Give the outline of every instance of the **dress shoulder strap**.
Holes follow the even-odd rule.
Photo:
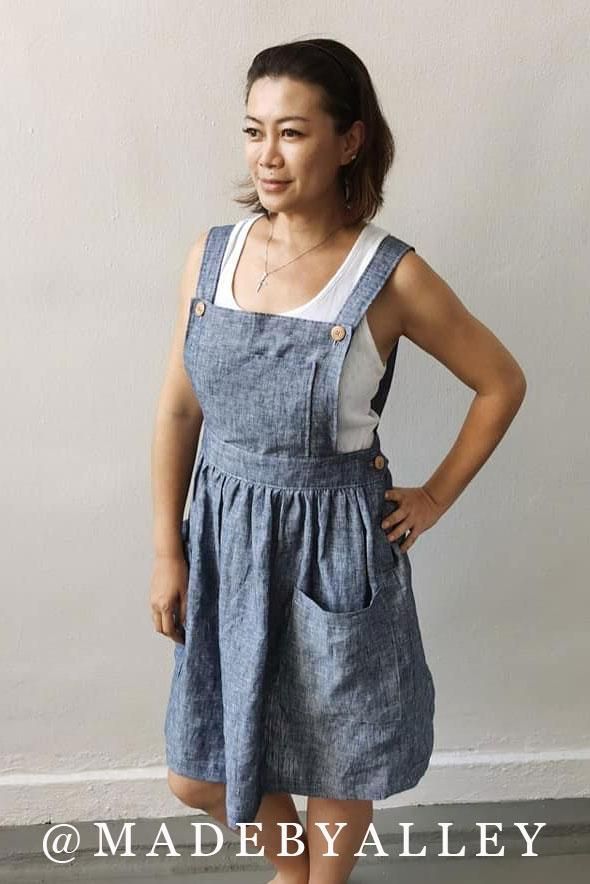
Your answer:
[[[389,234],[382,240],[369,263],[337,315],[336,322],[348,325],[352,331],[359,324],[370,305],[394,270],[405,253],[411,250],[416,251],[413,246]],[[396,342],[388,358],[385,371],[380,381],[378,389],[371,402],[371,408],[381,417],[391,387],[399,342]]]
[[[213,303],[220,274],[223,257],[234,224],[212,226],[209,230],[205,242],[196,291],[196,296],[201,299]]]
[[[411,250],[415,251],[414,247],[390,234],[388,234],[380,243],[373,256],[342,306],[336,318],[336,322],[356,328],[368,308],[398,264],[405,253]]]

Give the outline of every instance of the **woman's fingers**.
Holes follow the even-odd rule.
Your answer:
[[[152,608],[152,620],[156,632],[162,633],[162,622],[161,615],[160,611]]]
[[[400,524],[396,525],[395,529],[386,535],[389,541],[392,542],[397,540],[404,535],[407,531],[412,530],[408,519],[404,519]]]
[[[391,487],[385,491],[385,498],[396,502],[398,507],[381,522],[382,527],[387,533],[388,541],[393,542],[407,534],[406,538],[400,546],[401,552],[406,552],[423,532],[434,525],[444,512],[444,508],[437,504],[423,487]]]
[[[183,644],[185,643],[185,632],[184,625],[186,609],[186,595],[183,595],[179,604],[180,614],[177,618],[174,611],[168,608],[162,608],[152,607],[152,621],[156,632]]]
[[[162,612],[162,621],[163,631],[166,636],[172,638],[176,633],[176,625],[174,621],[173,612],[168,610]]]
[[[399,547],[401,552],[405,553],[415,542],[419,536],[420,532],[416,533],[412,530],[404,541]]]
[[[186,618],[187,598],[188,594],[187,563],[185,556],[156,557],[151,585],[150,602],[153,623],[155,631],[181,644],[185,643],[184,623]]]
[[[387,532],[387,538],[390,543],[404,538],[400,546],[401,552],[406,552],[415,542],[420,535],[433,521],[430,511],[431,505],[429,499],[423,494],[421,488],[413,487],[408,488],[392,487],[385,491],[385,499],[397,501],[397,508],[383,519],[381,526]]]

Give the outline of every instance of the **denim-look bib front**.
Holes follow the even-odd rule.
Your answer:
[[[184,645],[177,645],[165,727],[167,763],[171,770],[193,778],[226,783],[227,826],[254,820],[265,791],[338,798],[381,799],[414,786],[427,770],[433,747],[434,685],[425,657],[413,594],[409,559],[380,527],[384,515],[396,508],[383,497],[393,479],[376,430],[371,447],[346,453],[337,452],[338,393],[343,364],[354,330],[410,245],[390,235],[383,240],[333,322],[237,310],[213,303],[231,224],[209,230],[185,336],[184,364],[203,412],[204,422],[189,514],[182,527],[189,573]],[[397,350],[396,344],[371,407],[380,415],[390,388]]]

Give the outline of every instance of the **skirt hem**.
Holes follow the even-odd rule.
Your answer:
[[[166,765],[173,773],[193,779],[197,779],[214,782],[226,782],[225,773],[225,768],[218,766],[200,762],[188,762],[176,761],[170,755],[166,761]]]
[[[319,784],[304,783],[282,779],[280,783],[275,783],[268,782],[262,786],[262,794],[269,793],[285,793],[299,795],[305,797],[323,797],[338,800],[384,800],[394,795],[414,788],[426,773],[430,765],[430,754],[426,759],[418,763],[400,780],[395,785],[391,784],[385,786],[381,789],[372,789],[361,786],[350,789],[345,789],[340,792],[336,789],[327,789]],[[192,763],[176,762],[170,757],[167,761],[168,768],[179,775],[211,782],[219,782],[226,783],[224,767],[198,762]]]

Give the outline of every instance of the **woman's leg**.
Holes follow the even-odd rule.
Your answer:
[[[264,847],[264,856],[276,867],[278,874],[271,880],[276,884],[307,884],[309,868],[306,835],[290,793],[268,793],[263,796],[255,821],[262,824],[261,829],[252,828],[246,831],[251,835],[255,835],[257,848]],[[225,784],[194,780],[168,771],[169,785],[178,798],[187,805],[204,811],[219,822],[227,826],[227,820],[225,810]],[[281,851],[281,829],[277,826],[277,822],[295,822],[301,824],[302,832],[300,839],[305,845],[305,850],[297,856],[277,856]],[[295,852],[296,842],[287,842],[285,852]],[[286,830],[286,836],[295,836],[292,826]],[[249,850],[254,846],[250,841]]]
[[[373,801],[360,799],[343,800],[309,797],[307,804],[307,812],[306,825],[310,868],[308,884],[346,884],[350,873],[358,860],[354,855],[362,843],[368,827],[373,818]],[[333,851],[337,856],[323,856],[328,850],[328,843],[321,829],[315,825],[316,821],[325,823],[327,833],[333,838],[338,834],[334,842]],[[346,826],[338,825],[345,822]]]
[[[295,807],[292,797],[289,793],[266,793],[263,798],[255,822],[262,822],[262,831],[258,833],[257,843],[264,846],[264,856],[274,864],[278,874],[270,880],[270,884],[308,884],[309,870],[309,859],[306,832]],[[288,823],[300,823],[302,832],[299,838],[306,847],[298,856],[276,856],[282,850],[281,841],[282,833],[276,822]],[[284,852],[294,853],[298,845],[295,841],[285,841]],[[285,837],[296,835],[294,827],[290,825],[285,831]]]
[[[268,793],[263,796],[255,821],[262,824],[260,831],[253,827],[246,831],[251,835],[256,835],[256,849],[264,848],[264,857],[277,868],[277,875],[269,880],[269,884],[308,884],[309,862],[305,829],[296,810],[292,797],[289,793]],[[281,844],[282,830],[276,823],[300,823],[302,832],[298,839],[304,843],[305,848],[299,855],[285,856],[277,856],[283,849]],[[208,811],[210,815],[227,826],[224,795]],[[297,843],[293,841],[286,841],[283,853],[295,853]],[[290,826],[285,831],[285,837],[296,835],[295,827]],[[255,845],[250,842],[249,851]]]

